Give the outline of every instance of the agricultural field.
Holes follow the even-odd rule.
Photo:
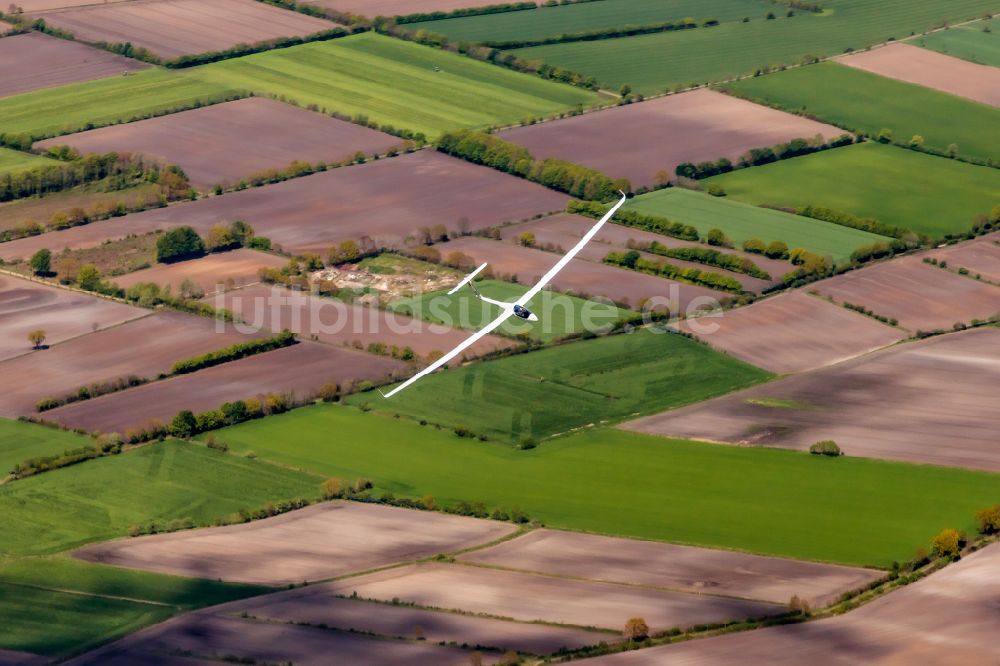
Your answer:
[[[916,134],[924,138],[923,147],[944,154],[952,144],[958,145],[957,155],[978,160],[1000,160],[1000,139],[990,130],[1000,124],[1000,109],[919,85],[897,80],[833,62],[825,62],[768,76],[748,79],[726,85],[725,89],[746,98],[793,112],[802,112],[852,131],[878,136],[882,129],[889,129],[895,142],[906,146]],[[920,76],[931,76],[929,70],[921,68]],[[865,55],[869,58],[878,55],[876,51]]]
[[[521,320],[505,322],[497,331],[512,336],[525,335],[533,339],[547,342],[569,334],[595,330],[612,325],[630,312],[607,302],[589,301],[544,290],[531,304],[532,311],[539,315],[541,321],[534,324]],[[394,301],[390,306],[392,310],[438,324],[477,329],[493,320],[500,313],[496,306],[472,298],[471,290],[448,297],[446,290]],[[475,284],[478,290],[487,297],[506,302],[513,302],[527,291],[528,287],[494,280],[485,280]]]
[[[264,335],[239,333],[230,325],[220,327],[214,319],[173,311],[164,311],[92,333],[78,336],[42,350],[0,362],[0,372],[9,383],[0,399],[0,415],[11,417],[35,415],[37,401],[47,398],[63,398],[77,393],[80,387],[134,377],[153,380],[161,373],[169,373],[175,362],[244,342]]]
[[[838,128],[703,89],[576,116],[561,120],[511,129],[500,133],[504,139],[528,148],[537,157],[557,157],[595,168],[614,178],[627,178],[633,187],[650,187],[674,178],[675,168],[682,163],[713,162],[725,156],[735,163],[741,154],[752,148],[769,147],[797,138],[812,138],[818,135],[829,139],[844,133]],[[594,139],[580,142],[581,134]],[[587,4],[608,4],[606,0]]]
[[[995,633],[1000,626],[991,610],[1000,589],[995,572],[1000,560],[1000,545],[994,544],[966,557],[946,569],[846,614],[813,622],[771,628],[596,658],[587,663],[596,666],[655,666],[665,663],[681,663],[693,666],[725,666],[736,662],[750,666],[793,666],[804,663],[821,663],[834,657],[841,663],[863,663],[884,666],[901,663],[958,664],[989,663],[995,655]],[[837,645],[836,653],[831,653],[831,645]]]
[[[201,578],[268,585],[281,585],[328,579],[379,568],[396,563],[416,560],[443,552],[459,551],[508,536],[517,530],[510,522],[491,521],[427,511],[416,513],[412,510],[353,502],[324,503],[252,523],[92,544],[74,552],[74,556],[86,561]],[[295,556],[289,553],[289,544],[295,544]]]
[[[325,256],[332,246],[342,241],[370,238],[379,246],[394,247],[421,228],[443,224],[451,234],[473,231],[565,208],[567,196],[529,182],[429,150],[337,169],[258,188],[253,188],[59,231],[0,244],[0,259],[27,258],[44,246],[56,252],[65,248],[92,248],[108,240],[187,224],[204,235],[216,224],[242,220],[250,224],[258,235],[267,237],[284,250],[297,253],[315,252]]]
[[[992,395],[998,379],[997,354],[1000,347],[1000,332],[995,328],[981,328],[890,348],[816,372],[796,376],[682,410],[666,412],[627,423],[625,428],[646,433],[805,450],[817,440],[835,440],[847,455],[925,463],[928,471],[937,469],[929,465],[944,465],[1000,472],[1000,455],[995,434],[999,422]]]
[[[0,42],[0,97],[77,82],[115,76],[146,69],[149,65],[82,44],[53,37],[40,33],[31,32],[12,36]]]
[[[35,167],[50,165],[57,165],[55,161],[28,153],[0,147],[0,176],[16,172],[28,170]]]
[[[166,60],[213,51],[223,51],[241,44],[251,44],[284,37],[304,36],[335,28],[337,24],[321,19],[247,0],[214,0],[210,3],[194,0],[140,0],[134,1],[69,8],[32,15],[84,42],[127,43],[143,48]]]
[[[685,320],[676,324],[681,330],[694,335],[714,348],[762,368],[781,374],[806,371],[834,364],[892,344],[907,336],[906,332],[801,291],[793,291],[762,300],[747,307],[727,311],[720,315]]]
[[[928,256],[940,262],[945,262],[950,270],[961,272],[963,268],[972,278],[986,280],[996,284],[1000,282],[1000,238],[1000,234],[994,234],[969,242],[962,243],[932,252]]]
[[[1000,198],[1000,171],[872,142],[868,142],[789,160],[736,171],[707,179],[706,185],[718,184],[733,198],[757,205],[762,204],[797,207],[810,205],[837,209],[938,238],[951,234],[961,234],[971,229],[977,215],[988,213]],[[880,239],[864,233],[865,239],[858,244],[869,244]],[[861,232],[823,222],[818,223],[856,234]]]
[[[225,429],[215,435],[238,452],[253,451],[262,459],[345,479],[367,476],[377,489],[417,498],[429,493],[444,507],[459,501],[482,501],[489,507],[518,505],[531,516],[552,527],[855,565],[887,567],[893,559],[909,559],[914,549],[947,525],[972,530],[972,512],[996,502],[997,475],[979,472],[869,460],[849,456],[834,461],[793,451],[711,445],[605,429],[583,432],[545,442],[527,452],[489,442],[477,443],[436,428],[336,406],[318,406]],[[671,383],[684,384],[688,378],[674,374]],[[547,404],[559,405],[559,395]],[[451,400],[442,394],[439,403]]]
[[[347,385],[363,381],[382,381],[407,368],[405,363],[386,357],[379,357],[352,350],[306,341],[298,344],[220,365],[56,408],[46,412],[46,419],[73,428],[82,428],[91,432],[122,432],[128,429],[141,427],[152,421],[167,423],[182,409],[197,412],[219,408],[223,403],[272,393],[286,395],[302,399],[315,394],[326,384]]]
[[[141,121],[97,129],[38,142],[34,147],[40,150],[63,145],[72,146],[81,153],[134,152],[182,167],[194,187],[205,189],[217,185],[231,187],[252,175],[272,170],[283,171],[294,161],[303,161],[311,164],[339,162],[352,158],[359,152],[367,156],[380,155],[395,147],[401,147],[402,141],[396,137],[266,98],[248,98]]]
[[[232,251],[211,254],[197,259],[168,264],[160,264],[125,275],[113,278],[113,282],[125,289],[140,283],[155,283],[163,287],[169,286],[174,293],[179,293],[182,283],[186,280],[191,281],[206,294],[210,295],[219,291],[242,287],[259,282],[258,272],[259,268],[280,268],[288,264],[288,260],[279,256],[253,250],[240,248]]]
[[[120,190],[108,188],[108,182],[98,182],[77,187],[39,197],[31,197],[0,203],[0,232],[22,228],[27,224],[32,222],[44,225],[51,222],[57,214],[68,214],[77,207],[92,214],[100,210],[111,210],[122,204],[126,209],[147,205],[159,200],[160,188],[155,184],[147,183]]]
[[[733,172],[737,178],[709,179],[709,183],[718,182],[734,199],[715,197],[681,188],[668,188],[642,195],[627,202],[626,207],[641,213],[668,218],[673,221],[693,226],[704,236],[713,228],[721,229],[738,247],[746,240],[758,238],[766,244],[776,240],[784,241],[791,248],[802,247],[821,256],[830,256],[837,260],[846,258],[858,247],[888,240],[875,234],[805,217],[735,201],[744,190],[733,187],[733,181],[741,177],[751,178],[767,167],[754,167]],[[752,203],[786,203],[772,199],[762,199]],[[812,190],[796,190],[800,196],[812,196]],[[845,150],[841,148],[822,153],[823,156]],[[746,188],[756,196],[758,188]],[[804,158],[796,158],[795,163],[801,165]],[[803,201],[800,205],[811,203]]]
[[[130,320],[146,316],[150,311],[79,292],[73,292],[5,275],[0,275],[0,360],[31,353],[33,346],[27,336],[32,331],[43,330],[45,334],[44,345],[51,345],[104,328],[112,327]]]
[[[31,458],[59,454],[67,450],[83,447],[92,443],[89,438],[72,433],[54,429],[44,429],[32,424],[0,418],[0,478],[6,477],[8,473],[14,466]]]
[[[958,26],[919,37],[913,40],[914,44],[949,55],[973,62],[1000,67],[1000,37],[997,33],[1000,28],[1000,19],[996,18],[992,20]]]
[[[616,90],[626,83],[636,92],[651,94],[681,86],[721,81],[752,74],[760,68],[782,64],[798,64],[804,57],[830,56],[922,32],[946,21],[952,23],[979,17],[985,12],[996,11],[996,3],[989,0],[954,0],[945,6],[932,0],[889,0],[875,4],[864,0],[828,0],[821,5],[827,11],[817,14],[799,10],[793,18],[784,18],[784,8],[775,6],[747,11],[744,16],[750,21],[725,21],[718,26],[613,39],[567,43],[519,49],[509,52],[524,60],[538,60],[576,72],[594,76],[603,87]],[[780,18],[765,20],[766,12],[773,12]]]
[[[904,43],[897,43],[867,52],[852,55],[839,59],[839,63],[879,75],[931,88],[1000,108],[1000,69],[986,65],[979,65]]]
[[[379,16],[392,16],[441,11],[447,12],[474,7],[481,7],[491,4],[496,4],[490,0],[305,0],[309,4],[352,14],[362,15],[372,18]]]
[[[26,13],[68,8],[94,4],[92,0],[17,0],[16,5]],[[132,0],[105,0],[104,4],[119,2],[127,2]]]

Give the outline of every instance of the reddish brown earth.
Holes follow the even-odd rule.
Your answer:
[[[149,65],[82,44],[53,37],[36,32],[7,37],[0,42],[0,97],[76,82],[112,76],[149,67]]]
[[[431,323],[379,308],[359,305],[264,284],[205,299],[216,306],[230,309],[241,318],[249,330],[260,329],[279,331],[286,328],[300,334],[304,338],[315,336],[319,341],[341,345],[350,345],[358,341],[366,350],[369,344],[380,342],[388,346],[410,347],[422,358],[435,351],[444,352],[456,346],[470,335],[467,331]],[[495,336],[486,336],[470,348],[470,356],[480,355],[499,349],[513,346],[514,342]]]
[[[592,297],[600,295],[636,308],[644,298],[655,298],[658,310],[668,309],[673,313],[692,311],[700,305],[711,305],[732,295],[699,286],[672,281],[647,274],[585,260],[576,259],[558,274],[551,284],[553,290]],[[488,262],[496,275],[515,275],[519,283],[532,285],[559,260],[558,254],[478,237],[464,237],[434,246],[446,257],[450,252],[461,252],[473,258],[476,264]]]
[[[4,274],[0,276],[0,360],[32,352],[32,344],[26,339],[29,332],[41,329],[46,333],[45,344],[52,345],[88,333],[148,315],[150,311],[79,292],[49,286]]]
[[[832,666],[852,666],[859,664],[878,666],[930,665],[953,666],[997,664],[997,636],[1000,631],[1000,615],[997,611],[997,601],[1000,596],[1000,544],[993,544],[926,578],[891,593],[844,615],[803,624],[775,627],[607,656],[581,662],[587,666],[658,666],[665,664],[691,666],[798,666],[805,664]]]
[[[60,397],[76,392],[79,387],[131,376],[153,379],[161,373],[169,372],[174,362],[226,347],[251,337],[236,332],[231,325],[219,331],[215,320],[174,311],[165,311],[101,331],[73,338],[49,348],[0,362],[0,374],[4,379],[5,386],[0,398],[0,415],[10,417],[33,414],[38,399]]]
[[[955,274],[923,263],[919,256],[908,256],[854,271],[818,283],[813,287],[818,293],[842,303],[860,304],[878,315],[898,320],[900,326],[912,330],[951,329],[954,323],[967,323],[976,318],[985,319],[1000,313],[1000,287]]]
[[[197,412],[217,408],[225,402],[271,393],[294,394],[300,398],[310,396],[326,383],[344,384],[360,380],[381,380],[406,369],[406,364],[392,359],[310,342],[302,342],[296,345],[93,399],[68,405],[46,412],[46,418],[71,427],[100,432],[121,432],[129,428],[141,426],[154,419],[167,423],[180,411],[187,409]]]
[[[679,329],[693,334],[716,349],[779,374],[795,373],[831,365],[892,344],[908,336],[904,331],[804,292],[796,290],[759,301],[749,306],[679,323]]]
[[[41,11],[97,4],[94,0],[16,0],[15,4],[27,13]],[[109,4],[117,2],[125,2],[131,0],[101,0],[105,4]]]
[[[0,649],[0,665],[5,666],[40,666],[49,662],[49,658],[25,652]]]
[[[271,518],[238,525],[118,540],[87,546],[73,553],[84,560],[180,575],[248,583],[275,585],[324,579],[417,559],[443,552],[462,550],[509,535],[516,529],[512,524],[432,512],[353,502],[327,502]]]
[[[927,255],[941,261],[946,261],[949,269],[956,270],[963,268],[967,269],[972,277],[979,275],[985,280],[1000,284],[1000,234],[994,234],[977,240],[951,246],[932,252]]]
[[[500,133],[500,137],[528,148],[536,158],[557,157],[595,168],[614,178],[628,178],[634,187],[655,185],[658,171],[664,171],[673,179],[676,165],[686,162],[696,163],[726,157],[734,161],[743,153],[752,148],[772,146],[796,138],[811,138],[819,134],[829,138],[843,134],[841,129],[756,104],[707,89],[701,89],[549,122],[511,129]]]
[[[356,240],[368,235],[379,245],[394,246],[420,228],[442,223],[451,232],[463,226],[472,231],[564,209],[568,197],[530,182],[426,149],[410,154],[332,170],[263,187],[245,190],[0,244],[0,259],[28,257],[43,246],[56,251],[95,246],[106,240],[189,224],[202,234],[216,224],[240,219],[250,223],[256,232],[291,252],[326,252],[333,245],[347,239]]]
[[[635,420],[622,426],[629,430],[725,442],[759,444],[804,450],[816,441],[834,439],[848,455],[971,468],[1000,472],[1000,412],[996,406],[996,390],[1000,383],[1000,329],[980,328],[893,347],[831,367],[774,382],[700,404]]]
[[[382,16],[392,16],[441,11],[448,12],[459,9],[497,4],[496,0],[307,0],[308,4],[353,14],[357,14],[369,17]]]
[[[127,2],[82,6],[44,12],[38,16],[54,27],[70,32],[78,39],[87,42],[129,43],[144,48],[165,59],[213,51],[222,51],[240,44],[251,44],[281,37],[309,35],[336,27],[335,23],[249,0],[134,0]]]
[[[398,568],[330,583],[329,588],[339,594],[349,596],[356,592],[360,598],[387,600],[396,598],[422,606],[489,614],[529,622],[539,620],[552,623],[620,630],[630,617],[643,617],[653,631],[663,631],[675,626],[681,627],[777,614],[785,611],[787,604],[773,604],[705,595],[694,595],[630,586],[568,579],[454,564],[425,563]]]
[[[258,269],[263,267],[272,268],[280,268],[288,264],[288,259],[274,255],[247,249],[239,249],[231,251],[213,254],[197,259],[170,264],[158,264],[153,267],[111,279],[124,289],[141,282],[153,282],[162,286],[170,286],[174,293],[178,293],[179,287],[184,280],[190,280],[200,287],[208,295],[217,291],[239,287],[258,282]]]
[[[978,64],[905,43],[896,43],[851,55],[838,59],[840,63],[876,74],[935,89],[971,99],[989,105],[1000,106],[1000,68]]]
[[[230,186],[255,173],[271,169],[285,169],[292,161],[319,162],[340,162],[361,152],[367,155],[379,155],[401,145],[400,139],[384,133],[266,98],[248,98],[126,124],[122,124],[54,138],[36,144],[40,149],[62,144],[72,146],[82,153],[131,152],[145,154],[161,161],[181,166],[195,187],[206,189],[217,184]]]
[[[844,592],[859,588],[883,576],[884,572],[864,569],[753,555],[743,553],[553,530],[541,529],[491,547],[461,555],[460,561],[522,571],[687,592],[786,603],[795,594],[815,606],[823,606],[837,599]]]

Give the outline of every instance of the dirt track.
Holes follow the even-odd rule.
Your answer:
[[[939,90],[994,106],[1000,106],[1000,68],[978,64],[905,43],[896,43],[840,58],[839,63],[876,74]]]
[[[4,38],[0,43],[0,97],[76,82],[106,77],[147,68],[149,65],[82,44],[53,37],[40,33],[33,32]]]
[[[147,49],[166,60],[186,55],[225,50],[239,44],[251,44],[280,37],[308,35],[335,27],[335,23],[248,0],[133,0],[105,5],[99,4],[48,11],[38,15],[51,25],[71,33],[79,40],[88,42],[129,43]]]
[[[711,346],[743,360],[780,374],[800,372],[834,364],[886,346],[907,337],[907,333],[822,299],[797,290],[772,297],[742,308],[726,311],[720,316],[680,322],[679,329],[693,334]]]
[[[924,665],[947,666],[993,665],[997,663],[997,637],[1000,633],[1000,615],[997,611],[997,600],[1000,596],[1000,544],[994,544],[931,576],[892,593],[845,615],[803,624],[776,627],[671,645],[582,661],[584,666],[660,666],[664,664],[691,666],[800,666],[807,663],[816,666],[885,666]]]
[[[804,450],[816,441],[834,439],[848,455],[962,467],[1000,472],[1000,446],[996,437],[1000,427],[1000,413],[996,406],[996,393],[1000,380],[1000,329],[982,328],[900,345],[818,371],[792,377],[696,405],[635,420],[622,426],[628,430],[737,443],[744,442]]]
[[[830,139],[845,132],[841,129],[706,89],[701,89],[549,122],[512,129],[499,133],[502,138],[526,147],[536,158],[557,157],[595,168],[614,178],[627,177],[634,188],[656,185],[658,171],[664,171],[673,180],[676,165],[686,162],[714,161],[725,156],[734,161],[750,148],[768,147],[796,138],[811,138],[818,134]]]
[[[292,161],[299,160],[314,164],[318,162],[340,162],[361,152],[367,155],[381,154],[403,142],[397,137],[266,98],[248,98],[136,122],[101,128],[39,142],[35,147],[44,148],[56,145],[70,145],[82,153],[130,152],[142,153],[165,162],[181,166],[195,187],[206,189],[218,184],[235,185],[243,178],[268,169],[284,170]]]
[[[186,279],[193,281],[207,294],[213,294],[220,286],[223,290],[235,287],[240,287],[259,281],[257,272],[260,267],[280,268],[288,264],[287,259],[274,255],[247,249],[239,249],[228,252],[213,254],[198,259],[171,264],[162,264],[111,279],[124,289],[142,282],[153,282],[161,286],[170,286],[175,294],[179,292],[180,285]]]

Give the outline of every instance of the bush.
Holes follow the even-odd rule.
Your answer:
[[[832,440],[824,440],[811,445],[809,449],[810,454],[834,457],[841,456],[843,454],[839,446]]]
[[[172,366],[171,374],[184,374],[272,350],[296,344],[295,334],[286,330],[279,334],[265,339],[235,344],[225,348],[189,359],[178,361]]]
[[[168,263],[198,257],[205,254],[205,244],[191,226],[183,226],[166,231],[157,239],[156,250],[157,261],[161,263]]]
[[[975,518],[977,522],[979,532],[984,535],[1000,533],[1000,504],[980,511],[975,514]]]
[[[328,500],[342,497],[343,493],[343,484],[341,480],[337,478],[329,478],[322,482],[320,490],[322,498]]]
[[[636,617],[628,620],[623,630],[623,636],[626,640],[633,641],[641,641],[645,639],[649,636],[649,626],[643,618]]]
[[[173,419],[169,427],[169,433],[175,437],[188,438],[195,434],[197,427],[197,422],[193,413],[189,410],[182,410]]]
[[[787,244],[781,241],[772,241],[766,248],[764,251],[765,256],[774,259],[786,259],[789,257],[789,253]]]
[[[956,559],[960,556],[961,549],[964,544],[964,539],[961,533],[957,530],[949,528],[942,531],[931,540],[931,550],[936,556],[952,559]]]

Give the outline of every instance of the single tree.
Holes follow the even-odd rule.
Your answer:
[[[76,280],[77,285],[84,290],[93,291],[97,290],[101,285],[101,275],[97,268],[92,264],[84,264],[77,273]]]
[[[623,632],[623,636],[626,640],[637,641],[641,641],[648,637],[649,633],[649,627],[644,619],[640,617],[636,617],[628,620],[625,625]]]
[[[963,540],[961,533],[954,529],[949,528],[942,531],[932,539],[931,544],[933,553],[938,556],[953,559],[959,556]]]
[[[30,259],[30,265],[35,275],[49,275],[51,268],[51,253],[48,249],[44,248],[37,251]]]
[[[173,419],[169,427],[170,434],[179,438],[188,438],[195,434],[197,426],[196,418],[190,410],[181,410]]]
[[[535,234],[529,231],[525,231],[518,236],[518,240],[519,244],[525,247],[534,247],[536,240]]]
[[[204,242],[190,226],[182,226],[170,230],[162,234],[157,240],[157,261],[163,263],[178,261],[203,255],[205,251]]]
[[[28,333],[28,339],[32,344],[34,349],[40,349],[46,338],[45,331],[41,329],[37,329]]]

